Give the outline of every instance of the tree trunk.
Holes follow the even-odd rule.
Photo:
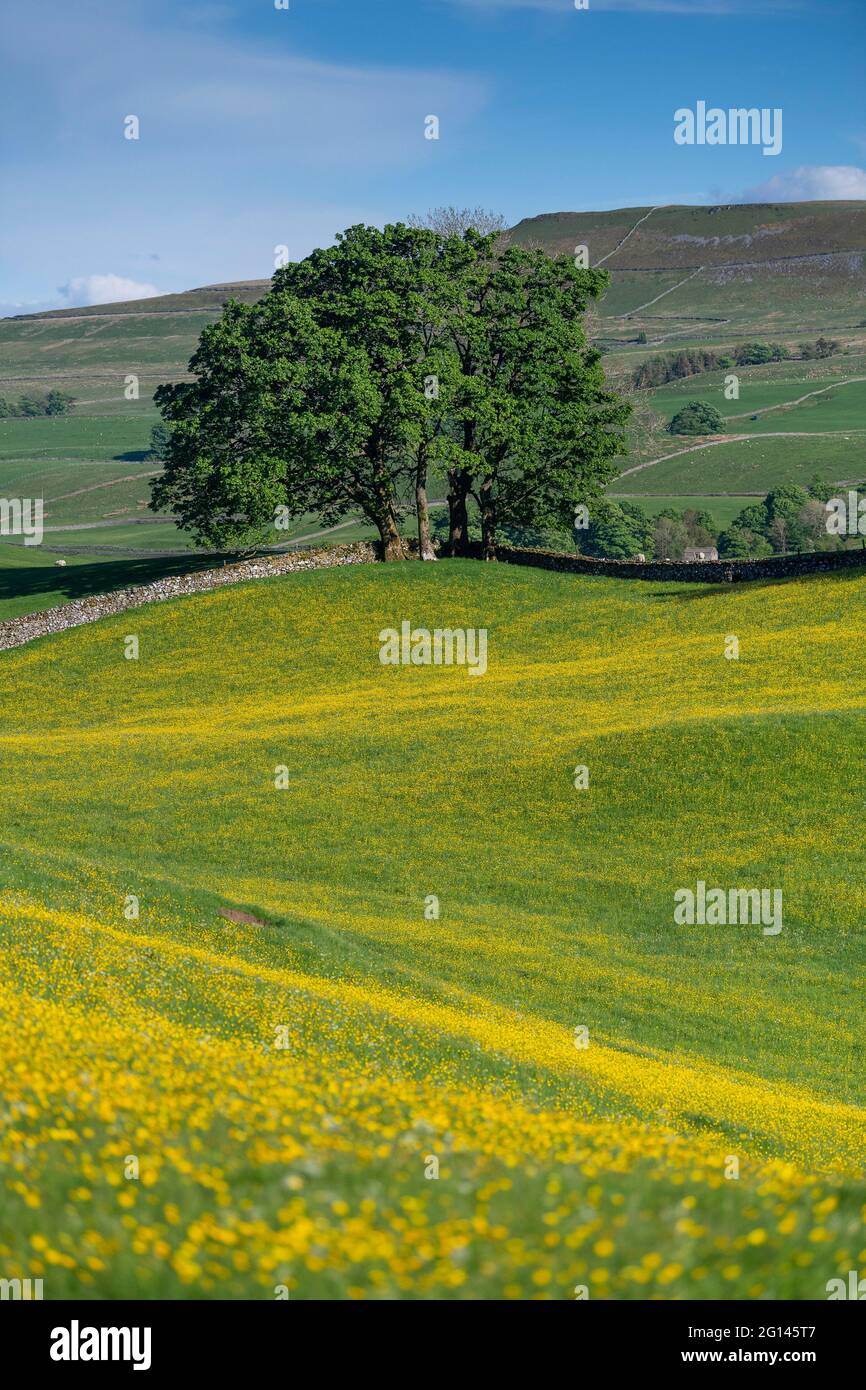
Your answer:
[[[419,559],[423,561],[433,561],[437,559],[431,538],[427,492],[427,463],[426,458],[419,459],[416,475],[416,505],[418,532]]]
[[[493,482],[492,478],[485,478],[482,483],[478,500],[481,517],[482,539],[482,553],[484,561],[496,561],[496,513],[492,487]]]
[[[469,476],[464,469],[454,469],[449,471],[449,493],[448,497],[450,546],[452,556],[466,556],[468,552],[468,523],[467,500],[470,482]]]
[[[383,560],[389,562],[405,559],[405,551],[393,511],[390,507],[386,512],[376,518],[376,524],[380,534]]]

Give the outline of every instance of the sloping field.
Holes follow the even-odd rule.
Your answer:
[[[789,366],[787,379],[753,380],[747,368],[739,371],[739,400],[726,399],[724,393],[726,372],[712,372],[661,387],[652,392],[653,407],[665,423],[691,399],[705,400],[715,406],[727,421],[731,432],[764,432],[799,430],[821,432],[866,431],[866,360],[858,358],[853,368],[843,374],[836,370],[833,377],[795,375]]]
[[[622,333],[628,315],[630,328],[645,330],[651,340],[673,337],[680,341],[696,329],[698,321],[713,341],[728,341],[745,332],[805,333],[828,325],[850,329],[862,322],[866,308],[864,257],[866,250],[866,202],[825,202],[613,209],[605,212],[562,212],[525,219],[509,234],[518,243],[540,245],[552,252],[574,253],[578,246],[587,245],[590,263],[611,272],[613,284],[601,307],[603,331]]]
[[[0,1124],[0,1252],[9,1277],[45,1273],[46,1297],[93,1296],[388,1297],[678,1297],[825,1298],[826,1283],[866,1259],[863,1086],[863,788],[855,757],[865,702],[863,577],[843,575],[743,588],[631,584],[456,562],[300,574],[135,611],[4,654],[0,700],[0,770],[6,797],[0,866],[0,1030],[8,1107]],[[380,666],[378,633],[405,620],[424,627],[486,627],[489,670]],[[674,893],[697,883],[782,890],[784,927],[674,925]],[[740,660],[724,659],[729,635],[740,637]],[[574,788],[575,765],[589,767],[589,788]],[[124,660],[125,638],[136,635],[139,659]]]
[[[787,433],[787,416],[778,422],[779,435],[767,433],[707,443],[701,440],[691,447],[688,437],[661,434],[656,442],[657,460],[639,465],[631,463],[611,486],[611,492],[662,495],[728,493],[742,496],[763,495],[774,487],[786,483],[806,484],[815,474],[832,483],[858,482],[866,473],[863,433],[841,434],[801,432]]]
[[[700,264],[717,267],[736,262],[766,263],[820,253],[828,254],[865,250],[864,239],[866,206],[863,201],[837,201],[795,203],[644,207],[615,209],[602,212],[560,212],[524,219],[510,233],[516,242],[541,241],[549,251],[564,252],[573,250],[574,240],[592,240],[590,260],[594,263],[606,255],[620,269],[663,268],[689,270]]]

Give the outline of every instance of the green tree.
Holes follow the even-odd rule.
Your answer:
[[[738,345],[735,350],[735,359],[737,366],[758,365],[785,360],[791,356],[790,350],[784,345],[780,343],[749,342]]]
[[[681,560],[689,540],[688,533],[682,519],[681,515],[672,509],[665,509],[656,516],[653,536],[654,552],[656,560]]]
[[[810,498],[806,489],[795,484],[785,484],[771,491],[764,500],[768,521],[764,533],[776,549],[783,553],[814,547],[807,543],[810,539],[807,528],[803,525],[802,514]]]
[[[673,416],[668,427],[670,434],[687,435],[710,435],[724,432],[724,420],[716,407],[705,401],[691,401]]]
[[[576,534],[581,553],[599,558],[616,559],[630,559],[640,552],[646,553],[644,528],[634,517],[627,514],[621,505],[601,497],[590,505],[590,523],[587,529]]]
[[[707,511],[701,509],[687,508],[682,512],[682,519],[687,535],[688,546],[700,548],[715,544],[718,529],[712,517]]]
[[[171,430],[166,424],[158,424],[152,428],[149,442],[148,457],[157,461],[164,461],[168,458],[171,436]]]
[[[417,462],[412,450],[422,438],[435,439],[434,417],[442,416],[444,402],[425,395],[424,382],[433,374],[447,381],[448,369],[417,327],[431,311],[421,300],[431,294],[423,269],[442,245],[435,233],[398,226],[380,230],[357,226],[338,237],[337,245],[278,271],[268,294],[254,306],[228,303],[219,322],[205,330],[189,367],[198,380],[159,388],[155,398],[171,431],[164,474],[152,484],[152,508],[170,507],[201,544],[261,543],[280,507],[292,518],[314,511],[329,525],[356,508],[379,530],[385,560],[401,558],[404,552],[398,524],[406,488]]]
[[[721,533],[718,547],[721,558],[766,558],[774,552],[772,546],[764,536],[745,526],[739,526],[732,522],[731,527]]]
[[[44,404],[44,413],[48,416],[64,415],[68,413],[70,407],[74,402],[74,397],[66,392],[54,389],[48,392],[45,397]]]
[[[822,504],[839,495],[839,486],[825,481],[816,472],[805,486],[810,498],[817,499]]]
[[[752,504],[742,510],[733,520],[731,524],[718,538],[718,546],[720,557],[727,558],[754,558],[770,556],[773,552],[773,547],[767,537],[771,517],[765,501]]]
[[[448,243],[454,284],[458,291],[448,331],[461,370],[451,405],[458,432],[449,451],[448,470],[452,549],[459,554],[465,549],[468,497],[474,498],[480,514],[484,558],[494,560],[498,527],[546,527],[566,532],[578,504],[592,501],[615,472],[613,460],[624,451],[628,403],[606,389],[600,353],[588,346],[581,319],[590,301],[599,297],[608,282],[606,274],[577,267],[569,256],[551,258],[542,251],[513,247],[494,257],[492,241],[469,230],[461,243]]]
[[[393,225],[383,231],[356,226],[339,238],[336,247],[313,253],[305,262],[283,268],[274,278],[275,288],[286,288],[310,306],[318,324],[337,333],[366,352],[371,380],[379,391],[387,425],[383,456],[391,472],[395,524],[402,496],[409,486],[414,490],[421,559],[435,559],[430,532],[427,486],[430,468],[446,469],[454,448],[453,401],[461,368],[448,330],[453,307],[461,292],[455,277],[455,254],[463,261],[466,243],[492,248],[498,236],[494,231],[484,238],[476,232],[448,235],[430,227]],[[403,545],[393,538],[383,543],[391,559]]]
[[[637,543],[633,554],[642,553],[648,558],[652,558],[654,554],[654,521],[638,504],[624,498],[618,504],[624,515],[630,523],[633,535]]]

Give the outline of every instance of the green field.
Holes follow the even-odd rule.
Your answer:
[[[191,555],[173,558],[159,557],[136,557],[121,553],[94,557],[89,554],[64,553],[65,567],[55,565],[55,557],[46,553],[45,549],[0,543],[0,622],[28,613],[40,611],[66,602],[151,582],[165,576],[186,573],[221,562],[212,557]]]
[[[866,452],[863,435],[846,435],[755,438],[691,448],[685,436],[666,436],[662,455],[674,455],[633,473],[622,474],[610,487],[613,492],[668,496],[688,491],[695,494],[728,493],[734,495],[763,494],[781,483],[807,483],[816,473],[829,482],[855,482],[866,477]]]
[[[825,1299],[826,1283],[866,1260],[863,1081],[863,785],[854,761],[865,707],[866,578],[850,573],[772,584],[704,586],[596,580],[465,561],[301,573],[129,612],[0,655],[0,766],[6,803],[0,861],[0,1038],[16,1124],[0,1132],[0,1252],[7,1277],[45,1274],[46,1297],[201,1297],[499,1298],[680,1298]],[[381,666],[378,633],[407,619],[421,626],[486,628],[489,670]],[[697,882],[782,890],[784,928],[675,926],[674,893]],[[723,656],[730,633],[740,637],[739,661]],[[123,659],[127,635],[138,636],[139,659]],[[589,788],[574,788],[575,765],[589,768]]]
[[[626,490],[619,492],[615,483],[607,495],[614,500],[624,498],[639,505],[648,516],[655,517],[661,510],[670,509],[682,512],[689,508],[708,512],[719,531],[726,529],[743,508],[759,499],[742,495],[731,496],[693,495],[657,495],[630,493]]]
[[[791,430],[830,432],[848,431],[866,433],[866,376],[863,359],[858,357],[850,370],[836,373],[840,382],[823,385],[824,377],[804,372],[794,376],[788,364],[789,376],[784,380],[753,380],[748,369],[739,369],[740,395],[738,400],[726,400],[724,394],[725,372],[707,373],[652,391],[652,405],[665,425],[690,399],[701,400],[713,404],[723,417],[730,432],[755,433]],[[861,374],[863,379],[840,384]]]

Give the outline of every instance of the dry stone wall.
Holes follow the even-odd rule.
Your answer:
[[[39,638],[148,604],[293,572],[375,562],[382,557],[379,543],[358,543],[289,552],[229,563],[186,575],[170,576],[147,584],[102,595],[90,596],[0,623],[0,652]],[[787,578],[810,573],[866,566],[866,549],[800,555],[751,561],[685,562],[639,562],[604,560],[543,550],[502,545],[498,549],[498,561],[573,574],[657,581],[661,580],[710,583]],[[470,558],[481,559],[481,544],[470,546]],[[408,542],[407,552],[417,556],[417,543]]]

